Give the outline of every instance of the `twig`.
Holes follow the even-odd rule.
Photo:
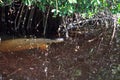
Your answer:
[[[46,34],[47,23],[50,10],[50,5],[47,12],[47,16],[45,17],[45,21],[43,27],[44,25],[44,31],[43,32],[44,38]]]
[[[8,78],[10,76],[13,75],[19,71],[23,70],[21,69],[23,68],[18,68],[18,69],[7,75]]]
[[[35,7],[34,6],[30,6],[32,7],[30,13],[27,25],[27,29],[31,28],[32,20],[33,20],[33,16],[35,11]]]
[[[28,8],[26,8],[24,19],[22,24],[22,28],[24,28],[25,22],[27,18],[28,10]]]
[[[114,25],[113,32],[111,38],[110,45],[111,45],[115,36],[117,23],[117,19],[118,18],[114,17]]]
[[[23,8],[24,10],[24,5],[21,4],[21,6],[17,14],[17,16],[15,20],[15,30],[17,30],[19,28],[22,16]],[[17,20],[18,18],[18,24],[16,26]],[[21,10],[21,8],[22,8],[22,9]]]
[[[102,37],[98,46],[96,53],[98,53],[102,43],[104,38]],[[101,34],[102,36],[102,33]]]
[[[19,16],[20,11],[22,7],[22,3],[21,3],[18,11],[14,22],[15,22],[14,26],[16,29],[17,20]]]

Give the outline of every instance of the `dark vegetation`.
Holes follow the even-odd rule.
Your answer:
[[[0,0],[1,4],[0,11],[0,34],[1,40],[8,39],[26,37],[39,38],[37,37],[54,38],[58,38],[60,37],[65,39],[65,41],[61,43],[53,43],[45,50],[34,49],[17,52],[5,53],[0,52],[0,80],[120,80],[120,29],[119,25],[120,21],[119,16],[120,8],[120,4],[119,0],[113,1],[115,0],[91,0],[91,2],[88,0],[50,0],[24,0],[20,1],[18,0],[14,1],[10,0]]]

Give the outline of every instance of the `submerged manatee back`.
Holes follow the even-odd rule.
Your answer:
[[[21,39],[15,39],[9,40],[1,41],[0,46],[0,52],[9,52],[20,51],[29,49],[40,48],[47,48],[48,45],[52,43],[57,43],[65,41],[61,39],[54,39],[54,40],[42,38],[38,38],[34,39],[32,38],[28,39],[24,38],[19,38]]]

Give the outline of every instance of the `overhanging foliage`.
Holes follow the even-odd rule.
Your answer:
[[[21,0],[23,4],[27,5],[28,6],[34,5],[35,6],[39,7],[39,9],[43,11],[44,13],[49,6],[51,8],[51,12],[55,13],[54,14],[54,15],[58,15],[59,13],[59,17],[60,16],[70,15],[76,12],[78,12],[82,14],[83,16],[87,16],[91,17],[91,16],[99,11],[107,9],[111,11],[112,13],[116,13],[120,12],[120,1],[118,0],[90,0],[92,1],[88,0]],[[9,5],[14,1],[12,0],[0,0],[0,4],[4,6],[5,5]]]

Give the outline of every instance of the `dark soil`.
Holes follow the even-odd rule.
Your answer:
[[[91,37],[87,37],[81,36],[81,37],[73,39],[67,40],[65,42],[56,44],[55,43],[51,45],[50,46],[47,50],[43,51],[42,51],[38,49],[28,50],[19,52],[9,53],[0,53],[0,80],[119,80],[119,72],[116,72],[114,75],[112,71],[114,68],[118,66],[120,57],[120,54],[116,47],[114,45],[114,48],[107,43],[103,45],[103,41],[99,38]],[[93,41],[89,41],[93,39]]]

